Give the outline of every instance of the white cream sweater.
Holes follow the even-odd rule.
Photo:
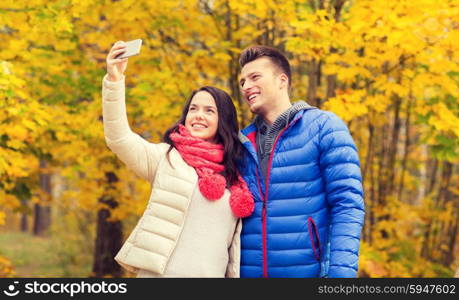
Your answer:
[[[233,215],[229,203],[230,191],[226,190],[224,196],[216,201],[209,201],[200,193],[197,183],[198,177],[194,169],[185,163],[175,148],[169,154],[174,168],[171,167],[165,155],[170,145],[164,143],[152,144],[130,130],[126,114],[124,78],[117,82],[110,82],[104,76],[102,93],[103,97],[103,114],[105,138],[108,146],[124,163],[138,175],[152,183],[152,192],[145,212],[115,258],[122,266],[131,271],[136,272],[138,277],[239,277],[240,241],[241,222]]]

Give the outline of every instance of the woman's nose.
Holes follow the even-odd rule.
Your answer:
[[[195,117],[197,119],[203,119],[203,115],[202,110],[201,112],[200,110],[196,112]]]

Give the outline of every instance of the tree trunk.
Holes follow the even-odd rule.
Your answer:
[[[309,0],[309,4],[310,6],[314,11],[317,10],[317,6],[318,6],[316,2],[316,0]]]
[[[246,106],[244,99],[242,99],[239,87],[238,78],[239,73],[240,69],[239,64],[239,60],[233,51],[228,50],[227,53],[231,58],[228,64],[228,72],[229,76],[227,82],[229,88],[231,93],[232,98],[238,103],[239,112],[239,116],[238,118],[240,129],[244,128],[250,121],[249,118],[249,113]],[[232,15],[231,8],[228,1],[224,4],[226,5],[225,26],[227,31],[226,32],[226,39],[228,42],[235,43],[236,48],[240,48],[241,44],[240,40],[233,41],[233,36],[232,34],[234,26],[234,30],[238,30],[240,25],[240,20],[238,15]],[[234,23],[232,22],[232,18],[234,18]]]
[[[339,21],[341,16],[341,12],[344,5],[347,0],[336,0],[334,4],[335,13],[334,17],[336,21]]]
[[[449,191],[448,189],[450,185],[451,178],[453,173],[453,164],[447,161],[446,161],[444,162],[443,162],[441,182],[440,183],[440,188],[438,196],[436,199],[436,206],[443,208],[445,203],[447,199],[447,195]]]
[[[454,261],[455,248],[457,241],[459,225],[459,215],[456,213],[455,215],[456,217],[453,222],[452,226],[450,227],[449,234],[447,237],[449,237],[448,246],[448,250],[445,256],[443,263],[446,266],[450,266]]]
[[[97,226],[97,232],[96,236],[93,269],[93,275],[96,277],[102,277],[106,276],[121,277],[121,269],[118,263],[113,259],[121,247],[122,245],[122,225],[120,221],[112,222],[106,221],[110,216],[110,209],[102,209],[98,211]],[[111,208],[115,208],[119,205],[114,199],[107,196],[102,196],[99,200],[99,202],[107,205]],[[106,176],[108,183],[109,190],[119,180],[113,172],[107,172]]]
[[[308,63],[308,80],[307,99],[308,103],[319,108],[320,108],[321,104],[320,100],[317,96],[317,90],[320,83],[320,60],[319,62],[315,59],[314,59]]]
[[[28,205],[28,202],[30,198],[30,195],[21,194],[19,197],[21,203],[20,222],[20,228],[21,232],[28,232],[29,230],[29,221],[28,216],[30,215],[31,211],[31,210]]]
[[[333,74],[334,75],[327,75],[326,79],[327,81],[327,86],[326,97],[325,101],[328,100],[328,99],[336,96],[337,80],[337,76]]]
[[[319,9],[323,9],[322,10],[325,8],[324,1],[326,0],[319,0]]]
[[[44,236],[49,228],[51,223],[51,210],[49,204],[51,200],[51,177],[47,169],[46,171],[47,163],[44,159],[40,159],[40,167],[42,171],[39,176],[39,184],[44,196],[40,199],[40,203],[36,203],[34,206],[34,215],[33,234],[39,236]]]
[[[454,165],[446,160],[443,164],[443,169],[440,190],[439,195],[436,202],[436,208],[441,210],[445,210],[448,202],[452,201],[453,197],[452,193],[449,189],[451,182],[452,175],[454,174]],[[442,246],[448,246],[448,224],[445,223],[444,220],[438,219],[432,220],[438,229],[434,235],[432,235],[432,240],[430,244],[432,249],[435,247],[440,247],[439,256],[434,257],[435,261],[443,263],[447,252]]]
[[[363,239],[364,237],[364,241],[371,242],[372,224],[372,215],[371,213],[373,209],[374,197],[374,192],[373,179],[374,177],[372,173],[373,171],[371,167],[373,160],[373,144],[374,128],[372,124],[370,119],[368,119],[368,130],[369,134],[368,139],[368,143],[367,147],[368,147],[367,153],[362,171],[362,180],[365,186],[365,181],[370,181],[370,197],[366,198],[367,205],[366,210],[367,211],[365,223],[366,224]],[[368,170],[370,170],[370,180],[367,180]]]
[[[374,213],[374,209],[375,205],[377,202],[377,194],[376,192],[377,184],[375,176],[376,171],[375,170],[376,164],[372,163],[370,163],[370,202],[369,200],[370,206],[365,210],[369,211],[369,221],[370,221],[367,227],[369,227],[369,239],[368,241],[371,246],[373,242],[372,234],[373,232],[374,225],[376,221]]]
[[[438,257],[433,257],[433,250],[440,243],[442,238],[441,233],[442,224],[440,220],[433,219],[428,225],[424,234],[423,246],[421,252],[421,254],[424,258],[433,260],[438,261]],[[444,208],[444,204],[446,201],[451,178],[453,171],[453,167],[452,163],[445,161],[442,165],[442,170],[438,195],[435,199],[435,208]]]
[[[28,222],[27,213],[23,212],[22,214],[21,212],[20,224],[20,228],[21,232],[28,232]]]
[[[378,173],[377,178],[378,182],[377,183],[377,189],[378,205],[382,206],[385,204],[386,188],[387,175],[385,174],[387,150],[386,149],[387,146],[386,135],[388,128],[387,124],[384,124],[381,131],[380,148],[379,154],[377,156],[379,160]]]
[[[390,149],[389,140],[387,133],[389,129],[389,125],[385,123],[381,131],[380,154],[378,155],[379,161],[377,180],[378,182],[377,187],[377,205],[381,208],[386,207],[387,197],[389,193],[388,186],[388,165],[387,163]],[[390,219],[390,214],[386,213],[374,218],[375,222],[386,221]],[[383,228],[381,231],[381,236],[385,239],[389,237],[389,233]]]
[[[391,139],[389,146],[388,161],[386,167],[388,172],[387,185],[387,193],[394,193],[395,182],[396,160],[401,124],[400,113],[401,103],[401,99],[396,95],[393,127]]]
[[[48,206],[44,206],[38,203],[34,205],[34,219],[33,234],[39,236],[43,236],[45,235],[50,224],[50,207]]]
[[[419,172],[419,182],[420,182],[418,190],[416,199],[414,204],[419,205],[425,197],[427,192],[428,186],[428,179],[427,175],[428,171],[429,159],[426,159],[426,161],[421,164]],[[423,144],[419,146],[422,154],[422,157],[426,157],[427,158],[428,152],[428,146],[424,144]]]
[[[333,75],[327,75],[326,78],[327,83],[326,98],[324,102],[330,98],[335,97],[336,95],[337,81],[337,77],[334,73]],[[342,8],[346,0],[338,0],[333,4],[334,12],[334,18],[336,22],[340,22],[340,20]],[[336,53],[337,49],[331,46],[330,53]],[[323,7],[323,2],[322,5]]]
[[[407,109],[407,115],[405,125],[405,134],[404,153],[401,166],[401,176],[398,191],[398,201],[402,201],[403,192],[404,186],[404,180],[408,158],[410,145],[411,145],[410,132],[411,113],[412,99],[412,97],[410,96]]]
[[[368,129],[369,134],[368,139],[368,146],[367,155],[365,159],[364,165],[362,169],[362,177],[364,181],[367,175],[367,172],[373,160],[373,147],[374,127],[371,123],[371,120],[369,120]]]

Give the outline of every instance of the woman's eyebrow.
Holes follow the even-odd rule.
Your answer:
[[[216,109],[216,106],[206,106],[208,105],[202,107],[207,108],[212,108]],[[191,104],[190,107],[192,106],[195,107],[199,107],[199,105],[193,104]]]

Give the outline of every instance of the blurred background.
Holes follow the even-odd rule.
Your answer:
[[[335,112],[347,123],[359,149],[365,191],[366,221],[362,234],[359,277],[452,277],[459,266],[459,7],[459,0],[190,0],[1,0],[0,10],[0,277],[129,277],[134,275],[123,272],[113,258],[145,209],[151,188],[123,165],[105,145],[102,122],[101,85],[105,70],[105,56],[115,41],[143,38],[141,55],[130,58],[126,74],[128,115],[132,129],[151,142],[158,142],[164,131],[178,119],[184,102],[193,90],[203,85],[215,85],[230,93],[238,108],[240,127],[247,125],[254,118],[241,98],[238,86],[238,56],[245,47],[257,44],[274,46],[286,53],[293,67],[293,100],[303,99],[312,105]]]

